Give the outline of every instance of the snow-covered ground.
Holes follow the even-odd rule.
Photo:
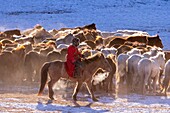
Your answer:
[[[123,113],[140,113],[138,112],[145,113],[169,113],[170,111],[170,97],[166,98],[157,96],[143,96],[134,94],[132,95],[126,96],[122,96],[118,98],[114,99],[113,97],[105,96],[103,96],[99,98],[99,102],[92,102],[90,98],[87,99],[89,100],[87,101],[77,101],[76,104],[74,104],[75,102],[70,101],[69,103],[71,103],[69,106],[67,101],[67,103],[65,106],[64,102],[68,100],[63,99],[53,103],[47,101],[46,103],[42,101],[40,97],[36,97],[40,99],[39,100],[35,99],[35,101],[33,102],[23,102],[24,99],[20,99],[19,97],[15,98],[11,97],[12,98],[5,98],[1,99],[0,107],[1,109],[0,111],[3,112],[29,112],[42,112],[40,111],[49,112],[55,112],[59,111],[65,113],[69,112],[72,113],[79,113],[83,112],[88,113],[100,113],[106,112]],[[79,103],[85,103],[85,105],[79,105]],[[87,97],[81,97],[78,95],[79,98],[87,98]],[[33,97],[36,98],[34,95]],[[2,109],[7,108],[4,110]],[[48,98],[47,95],[46,98]],[[62,104],[59,103],[63,102],[62,103]]]
[[[52,101],[48,100],[47,89],[46,87],[44,94],[41,96],[37,96],[36,94],[38,90],[38,87],[28,87],[30,86],[14,87],[10,86],[4,90],[6,88],[0,88],[1,93],[0,98],[0,112],[37,112],[35,113],[44,112],[48,112],[77,113],[111,113],[109,112],[118,113],[169,113],[170,111],[170,96],[166,97],[162,96],[145,96],[136,94],[124,95],[122,94],[115,97],[115,95],[111,95],[104,93],[96,93],[95,95],[98,97],[99,101],[97,102],[93,102],[88,94],[80,92],[77,97],[78,101],[74,102],[71,98],[72,91],[70,90],[66,92],[62,90],[55,91],[55,101]]]

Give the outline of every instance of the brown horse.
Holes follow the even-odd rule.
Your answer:
[[[72,97],[75,101],[77,100],[76,97],[79,91],[79,90],[84,82],[86,83],[86,86],[90,94],[93,101],[97,101],[97,100],[94,95],[92,86],[93,82],[92,77],[94,73],[95,73],[98,68],[101,68],[109,72],[111,71],[111,68],[107,60],[105,59],[103,54],[99,53],[96,54],[82,61],[83,67],[82,65],[81,77],[79,78],[73,78],[69,77],[66,71],[65,66],[65,62],[59,61],[47,62],[42,66],[41,71],[41,84],[38,95],[41,95],[47,81],[48,75],[49,73],[50,81],[48,83],[49,94],[49,98],[53,100],[54,98],[53,99],[54,92],[52,88],[55,83],[61,78],[64,78],[72,80],[76,82],[77,82],[76,86],[73,93]]]

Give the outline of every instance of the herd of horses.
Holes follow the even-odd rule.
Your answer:
[[[90,94],[93,101],[97,101],[97,99],[94,95],[94,90],[95,92],[97,86],[102,87],[107,92],[114,92],[121,90],[119,86],[123,85],[127,87],[128,93],[139,93],[144,94],[150,93],[157,94],[157,91],[162,92],[166,95],[168,89],[170,78],[170,62],[169,58],[170,54],[169,51],[162,51],[163,45],[159,36],[160,35],[150,36],[146,32],[132,31],[120,31],[116,33],[112,33],[107,36],[103,33],[103,34],[97,29],[95,23],[81,27],[71,28],[63,28],[59,30],[54,29],[49,31],[45,30],[42,26],[38,25],[31,29],[26,30],[21,32],[20,30],[11,30],[3,32],[0,32],[0,52],[1,50],[0,59],[0,73],[1,83],[7,83],[11,82],[17,83],[18,81],[23,82],[36,82],[40,83],[40,87],[38,95],[41,95],[48,81],[49,98],[53,100],[54,96],[53,85],[59,80],[63,79],[70,80],[76,83],[72,97],[75,100],[77,100],[77,95],[81,88],[82,84],[86,83],[85,84]],[[81,76],[77,78],[73,78],[69,77],[66,71],[65,66],[65,57],[67,54],[67,48],[71,42],[71,41],[75,37],[80,39],[79,49],[85,57],[82,61]]]

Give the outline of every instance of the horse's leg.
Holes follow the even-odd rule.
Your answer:
[[[106,92],[107,93],[112,90],[109,89],[111,89],[111,85],[109,84],[111,84],[110,79],[112,78],[108,77],[104,80],[104,89]],[[110,86],[110,87],[109,88],[109,86]]]
[[[134,74],[132,78],[131,88],[131,92],[135,93],[133,92],[135,92],[135,87],[136,79],[136,75]]]
[[[51,79],[48,83],[49,94],[49,98],[52,100],[54,100],[53,94],[54,96],[53,85],[59,80],[53,80]]]
[[[97,89],[96,90],[96,85],[92,84],[93,90],[96,91]]]
[[[37,69],[35,74],[34,81],[36,82],[40,81],[40,79],[41,71],[38,69]]]
[[[153,91],[152,90],[152,81],[151,77],[149,77],[147,85],[147,87],[146,87],[149,92]]]
[[[163,71],[163,69],[160,69],[159,80],[159,89],[161,86],[161,82]]]
[[[81,87],[83,82],[79,82],[79,80],[76,84],[76,86],[74,90],[74,92],[72,96],[73,100],[77,101],[77,98],[76,97]]]
[[[113,76],[115,75],[112,74],[110,75],[109,76],[109,83],[108,90],[113,91]]]
[[[107,94],[109,92],[110,80],[111,79],[110,76],[110,74],[107,78],[106,77],[104,81],[103,79],[103,86],[104,92],[105,90]]]
[[[153,86],[154,84],[153,89],[153,93],[156,93],[156,83],[159,79],[159,77],[155,77],[153,81]]]
[[[103,82],[104,89],[108,94],[109,89],[108,85],[109,87],[109,80],[106,78]]]
[[[170,81],[164,83],[164,95],[167,96],[167,91],[169,87],[169,82]]]
[[[126,80],[128,93],[131,93],[132,86],[131,88],[132,84],[132,80],[133,76],[132,78],[133,73],[128,72],[126,76]]]
[[[165,86],[165,88],[164,95],[167,96],[167,92],[168,86]]]
[[[86,86],[90,94],[93,101],[97,101],[99,100],[94,97],[93,87],[92,86],[93,82],[89,81],[87,83],[86,81]]]
[[[159,93],[162,93],[164,90],[164,86],[161,86],[161,89]]]
[[[148,81],[148,76],[144,75],[144,80],[143,78],[144,82],[143,80],[143,87],[142,85],[143,90],[142,94],[143,92],[143,95],[147,95],[146,94],[147,89],[146,88],[148,84],[149,79]]]
[[[102,81],[102,87],[103,91],[106,91],[106,79]]]
[[[143,91],[143,95],[145,95],[147,90],[146,88],[149,83],[149,88],[150,86],[150,81],[151,83],[150,79],[149,74],[141,74],[141,76],[139,76],[143,79],[141,79],[143,83],[142,82],[143,87],[142,85]]]
[[[160,73],[156,73],[156,77],[154,78],[153,85],[154,85],[153,88],[155,90],[153,90],[155,94],[157,89],[156,90],[157,86],[156,88],[157,85],[157,82],[159,82]],[[159,85],[160,85],[160,84],[159,83]],[[159,88],[160,90],[160,87]]]

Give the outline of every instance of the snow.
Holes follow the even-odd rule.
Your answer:
[[[119,97],[115,98],[114,98],[111,96],[102,96],[100,97],[98,102],[93,102],[86,94],[86,96],[80,93],[78,96],[80,98],[88,98],[86,102],[88,102],[88,104],[84,106],[79,105],[78,102],[82,102],[78,100],[77,105],[66,105],[55,103],[49,100],[47,102],[43,102],[42,98],[38,97],[38,100],[33,103],[34,102],[29,103],[25,102],[21,102],[21,99],[11,98],[5,98],[0,104],[0,109],[1,107],[8,108],[14,108],[9,112],[20,112],[24,110],[26,111],[28,110],[32,112],[57,112],[68,113],[66,112],[75,113],[108,113],[112,112],[117,113],[135,113],[139,112],[146,113],[168,113],[170,109],[170,97],[156,96],[146,96],[134,94],[128,95],[119,95]],[[62,101],[64,102],[69,101],[64,99]],[[12,101],[13,102],[8,102],[8,100]]]
[[[12,85],[14,86],[6,85],[2,85],[1,83],[0,92],[1,92],[0,97],[0,112],[4,113],[5,112],[37,112],[35,113],[43,112],[47,112],[78,113],[111,113],[109,112],[117,113],[140,113],[138,112],[147,113],[156,113],[168,113],[170,110],[170,96],[168,95],[167,97],[161,96],[147,96],[136,94],[120,94],[116,95],[111,93],[104,93],[103,91],[99,92],[95,92],[95,96],[97,97],[99,101],[95,102],[91,99],[89,94],[86,92],[82,92],[80,91],[77,96],[78,101],[74,101],[71,97],[73,90],[72,88],[70,89],[61,88],[61,86],[58,90],[55,85],[54,90],[55,88],[54,96],[55,100],[54,101],[48,100],[48,88],[46,87],[42,96],[37,96],[37,95],[39,88],[37,82],[36,84],[28,85]],[[58,83],[58,85],[62,83]]]

